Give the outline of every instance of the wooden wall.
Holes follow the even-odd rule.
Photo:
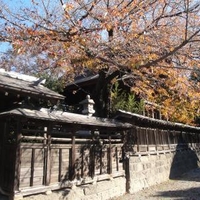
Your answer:
[[[133,139],[132,139],[134,146],[133,148],[134,152],[141,153],[139,154],[146,153],[150,153],[161,152],[174,151],[182,149],[195,148],[199,148],[200,140],[200,134],[174,130],[163,130],[159,128],[155,128],[139,127],[136,126],[131,134]]]
[[[40,126],[31,124],[33,125],[24,126],[22,130],[20,149],[21,149],[20,158],[19,190],[22,190],[26,188],[48,186],[54,188],[60,188],[70,186],[74,180],[79,184],[91,183],[94,177],[98,180],[102,180],[117,176],[124,175],[123,163],[121,162],[122,156],[122,140],[120,135],[116,135],[115,132],[95,132],[88,130],[74,131],[66,125],[60,124],[53,127]]]

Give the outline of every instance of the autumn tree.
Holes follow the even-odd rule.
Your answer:
[[[199,68],[200,28],[200,3],[195,0],[77,0],[59,1],[41,0],[30,0],[29,5],[13,11],[2,0],[0,9],[1,28],[0,41],[11,42],[15,54],[20,56],[28,54],[34,57],[40,57],[41,63],[37,65],[39,70],[53,71],[57,71],[67,74],[67,81],[72,81],[74,76],[83,72],[87,69],[99,73],[99,77],[93,97],[101,116],[105,116],[108,110],[107,93],[109,93],[109,89],[116,80],[120,80],[130,87],[133,92],[143,98],[163,105],[163,114],[168,115],[171,119],[183,122],[192,123],[199,101],[199,93],[198,89],[189,79],[191,70],[194,66]]]

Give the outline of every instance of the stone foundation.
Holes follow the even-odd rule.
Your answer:
[[[70,189],[64,189],[59,191],[55,191],[50,194],[43,194],[33,195],[29,197],[28,196],[23,198],[25,200],[53,200],[106,200],[121,196],[125,194],[126,192],[126,181],[125,177],[118,177],[110,180],[106,180],[90,184],[79,186],[74,186]]]
[[[79,192],[79,197],[75,198],[71,194],[74,192],[72,191],[71,190],[67,199],[68,200],[105,200],[124,195],[126,192],[126,187],[125,189],[126,181],[124,177],[119,177],[121,178],[117,178],[107,181],[97,182],[96,184],[92,185],[81,186],[79,189],[78,187],[74,189],[74,191],[77,191],[77,189],[81,192]],[[71,195],[71,197],[69,196]]]
[[[182,151],[170,152],[163,154],[146,155],[140,156],[142,155],[137,155],[130,156],[129,162],[129,166],[130,180],[128,186],[129,193],[133,193],[153,185],[160,184],[158,183],[164,182],[170,179],[174,179],[184,173],[189,171],[190,170],[198,167],[198,157],[199,153],[196,152],[191,150],[186,150]]]

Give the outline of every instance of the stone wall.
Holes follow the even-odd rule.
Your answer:
[[[134,155],[130,156],[129,163],[129,179],[128,189],[130,193],[133,193],[153,185],[155,185],[168,180],[170,179],[174,179],[181,175],[182,174],[190,170],[198,167],[198,158],[200,154],[198,152],[188,149],[189,150],[179,151],[169,152],[164,154],[142,155]]]
[[[125,194],[126,192],[126,181],[125,177],[119,177],[108,180],[104,180],[99,182],[93,182],[92,184],[88,184],[79,186],[74,186],[70,188],[63,189],[59,191],[53,191],[52,193],[40,194],[25,197],[17,198],[15,199],[18,200],[22,200],[20,199],[29,200],[79,200],[106,200],[121,196]]]
[[[126,192],[126,182],[125,177],[120,177],[105,181],[98,182],[92,185],[87,185],[79,187],[73,188],[68,195],[68,196],[67,200],[106,200],[116,197],[124,195]],[[76,195],[73,194],[76,193]],[[78,191],[78,196],[77,194]]]

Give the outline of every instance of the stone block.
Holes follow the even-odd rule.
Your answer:
[[[111,189],[110,188],[110,193],[111,195],[109,196],[113,197],[111,198],[124,195],[126,193],[126,189],[125,185],[120,187],[115,187]]]
[[[13,199],[14,200],[23,200],[23,195],[15,195]]]
[[[70,190],[69,191],[69,192],[66,197],[65,200],[79,200],[83,198],[84,196],[83,190],[82,187],[78,187],[74,188]]]
[[[143,169],[143,164],[142,163],[138,163],[136,169],[136,171],[142,171]]]
[[[155,162],[155,167],[160,167],[161,165],[161,164],[160,160],[159,160]]]
[[[98,190],[97,187],[97,185],[89,185],[87,186],[83,189],[84,193],[84,195],[88,195],[87,196],[92,194],[96,194]]]
[[[157,155],[150,155],[149,157],[149,161],[153,161],[157,160]]]
[[[134,193],[139,191],[143,189],[143,186],[140,180],[133,180],[135,181],[131,181],[130,186],[129,193],[133,194]]]
[[[49,190],[44,193],[47,195],[49,195],[53,193],[51,192],[53,191]]]
[[[137,171],[137,165],[139,164],[135,163],[132,163],[132,165],[131,163],[129,167],[131,172],[136,171]]]
[[[94,194],[92,195],[88,195],[83,197],[82,196],[80,200],[102,200],[102,196],[99,194]]]
[[[113,183],[115,187],[122,187],[126,184],[126,180],[125,177],[117,177],[119,178],[115,178]]]
[[[141,163],[134,163],[134,165],[133,163],[131,167],[130,165],[130,171],[135,172],[142,171],[143,169],[143,164]]]
[[[148,162],[149,160],[149,156],[141,156],[140,158],[140,162]]]
[[[165,160],[166,159],[166,155],[165,154],[161,154],[158,156],[160,160]]]
[[[139,156],[135,157],[136,156],[131,156],[130,159],[130,163],[137,163],[141,162],[140,157]]]
[[[151,168],[152,164],[150,163],[146,163],[146,168],[149,169]]]
[[[138,176],[138,172],[131,172],[130,170],[130,177],[134,179],[134,178]]]
[[[115,196],[115,194],[111,194],[111,191],[109,190],[103,193],[101,193],[101,198],[102,200],[105,199],[110,199]]]

